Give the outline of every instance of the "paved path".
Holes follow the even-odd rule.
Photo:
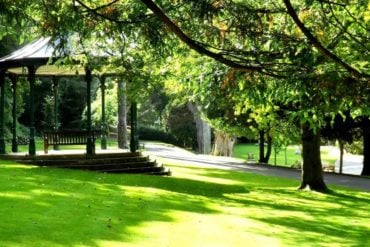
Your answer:
[[[363,162],[364,156],[362,155],[356,155],[350,154],[345,152],[343,156],[343,164],[342,173],[345,174],[356,175],[360,175],[362,171],[363,167]],[[340,151],[338,147],[330,146],[325,146],[321,148],[327,150],[325,151],[329,152],[330,156],[338,158],[335,163],[335,172],[339,173],[339,163]]]
[[[222,157],[207,155],[198,155],[180,148],[169,145],[147,142],[145,144],[146,152],[150,155],[168,159],[173,159],[178,162],[182,162],[223,169],[229,169],[238,170],[265,175],[270,175],[300,180],[301,172],[297,170],[288,168],[276,167],[267,165],[251,164],[239,159],[228,157]],[[333,184],[369,191],[370,191],[370,179],[356,176],[342,175],[331,173],[325,173],[324,178],[327,184]]]
[[[363,156],[361,155],[344,154],[343,157],[343,168],[342,173],[346,174],[359,175],[361,174],[363,166]],[[338,159],[335,163],[335,172],[338,172],[339,174],[339,161]]]

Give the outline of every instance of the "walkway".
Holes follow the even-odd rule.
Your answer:
[[[243,160],[230,157],[222,157],[207,155],[198,155],[180,148],[169,145],[147,142],[145,144],[146,152],[151,155],[163,158],[176,160],[177,162],[184,163],[198,164],[197,165],[223,169],[230,169],[244,171],[258,174],[275,176],[300,180],[301,172],[298,170],[288,168],[278,167],[267,165],[252,164],[244,162]],[[327,184],[332,184],[370,191],[370,179],[356,176],[346,175],[342,175],[331,173],[325,173],[324,178]]]
[[[361,174],[363,166],[363,156],[361,155],[344,154],[343,157],[343,169],[342,173],[346,174],[359,175]],[[335,163],[335,172],[339,173],[339,161],[338,159]]]
[[[362,155],[358,155],[350,154],[345,152],[343,156],[343,166],[342,173],[344,174],[357,175],[361,175],[361,174],[363,167],[363,162],[364,156]],[[338,147],[332,146],[323,146],[321,148],[326,150],[332,158],[333,157],[337,157],[337,159],[335,163],[335,172],[339,174],[339,163],[340,151]]]

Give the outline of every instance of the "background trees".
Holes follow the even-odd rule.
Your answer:
[[[349,89],[349,84],[353,92],[364,86],[368,88],[369,80],[368,69],[364,60],[368,55],[368,47],[359,45],[368,43],[368,39],[365,34],[368,29],[367,4],[361,3],[356,7],[346,4],[338,4],[319,1],[307,1],[298,6],[293,6],[289,0],[285,0],[283,5],[266,2],[262,5],[258,2],[217,2],[217,6],[206,0],[198,3],[192,2],[188,5],[203,10],[190,12],[203,18],[204,22],[199,22],[194,18],[196,28],[189,30],[187,25],[173,21],[175,14],[163,3],[160,9],[152,0],[142,0],[145,5],[177,35],[177,37],[193,49],[233,68],[244,71],[251,71],[279,78],[287,76],[290,72],[289,80],[293,86],[297,81],[304,87],[295,95],[302,96],[300,100],[288,99],[289,103],[298,103],[301,110],[293,114],[297,116],[304,114],[299,119],[302,125],[303,163],[303,175],[302,188],[309,186],[316,190],[326,190],[321,171],[322,167],[319,155],[319,140],[318,131],[313,129],[320,126],[317,113],[335,113],[348,107],[347,103],[353,100],[352,95],[343,94],[340,103],[338,97],[329,98],[323,97],[323,92],[330,94],[334,91],[330,88],[320,87],[317,82],[331,81],[334,76],[338,85],[337,89]],[[243,20],[242,25],[236,25],[232,22],[222,21],[224,12],[228,12],[231,20],[234,15]],[[202,40],[196,40],[208,25],[220,32],[210,35],[204,35]],[[355,13],[361,9],[366,13],[356,17]],[[244,23],[249,24],[249,30],[243,33]],[[368,107],[362,101],[359,106],[366,111]],[[236,6],[245,12],[236,14]],[[356,50],[352,56],[350,53],[353,44]],[[236,32],[239,38],[234,38]],[[252,26],[251,19],[255,22]]]
[[[194,94],[197,101],[202,103],[203,111],[215,117],[209,117],[230,133],[233,128],[252,126],[268,139],[280,125],[278,120],[288,121],[289,125],[301,128],[303,149],[303,173],[302,188],[308,186],[316,190],[327,190],[322,177],[322,167],[319,154],[320,129],[328,117],[333,119],[338,114],[348,111],[353,118],[364,118],[363,127],[365,151],[369,147],[367,122],[370,114],[369,93],[369,6],[366,1],[344,2],[320,1],[316,0],[308,1],[236,1],[161,1],[155,2],[151,0],[133,1],[75,1],[60,1],[55,4],[51,1],[43,1],[39,6],[35,3],[27,5],[28,1],[21,1],[25,8],[22,14],[35,13],[30,19],[46,34],[61,37],[64,41],[72,31],[78,33],[78,42],[85,48],[92,48],[94,43],[112,54],[119,55],[117,61],[109,61],[120,67],[130,80],[130,84],[135,88],[132,98],[136,99],[142,93],[147,91],[151,70],[147,65],[150,61],[163,62],[163,58],[175,53],[188,57],[186,47],[194,50],[222,64],[213,64],[205,60],[200,60],[195,69],[185,67],[184,71],[191,74],[190,78],[203,77],[208,79],[198,79],[201,85],[189,87]],[[364,168],[369,167],[369,152],[365,152]],[[90,63],[94,62],[84,53],[81,60]],[[177,80],[186,84],[187,75]],[[212,95],[218,97],[216,101],[208,98]],[[183,44],[178,43],[172,34],[176,36]],[[212,64],[209,69],[201,64]],[[68,43],[61,42],[61,48]],[[252,118],[251,123],[245,118]]]

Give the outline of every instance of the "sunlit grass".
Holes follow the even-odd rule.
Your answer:
[[[281,166],[286,166],[291,167],[292,165],[299,164],[301,160],[300,148],[297,146],[289,146],[285,149],[277,150],[276,155],[276,165]],[[233,156],[241,159],[248,160],[248,154],[253,154],[255,160],[258,160],[259,150],[258,145],[254,144],[237,144],[234,148]],[[340,157],[330,153],[328,148],[322,148],[321,153],[321,157],[323,164],[329,165],[333,166],[335,162]],[[275,151],[273,147],[269,162],[270,165],[275,165]]]
[[[327,195],[308,191],[297,191],[298,181],[225,170],[221,170],[183,164],[165,164],[174,172],[172,177],[163,177],[139,175],[102,174],[91,172],[24,166],[7,161],[1,161],[0,170],[0,246],[38,246],[206,246],[370,246],[370,193],[334,187],[335,193]]]

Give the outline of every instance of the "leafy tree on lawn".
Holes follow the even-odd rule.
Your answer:
[[[181,40],[191,48],[199,52],[238,70],[251,71],[277,77],[283,77],[290,73],[291,78],[300,79],[300,84],[309,84],[312,88],[326,73],[325,80],[334,72],[343,88],[348,86],[348,79],[357,87],[368,84],[369,75],[366,61],[368,60],[364,54],[368,54],[368,47],[361,44],[366,44],[368,27],[367,3],[358,2],[357,6],[319,1],[307,1],[301,4],[301,8],[293,7],[289,0],[284,0],[284,5],[277,4],[264,1],[263,6],[259,2],[253,1],[234,2],[226,1],[214,3],[206,1],[196,2],[191,1],[189,5],[193,10],[186,13],[199,14],[194,18],[180,18],[184,13],[174,14],[170,6],[163,3],[160,8],[151,0],[141,0]],[[314,123],[316,114],[315,109],[309,109],[302,118],[303,167],[302,189],[309,185],[312,189],[326,191],[326,186],[322,177],[322,168],[319,153],[319,135]],[[301,56],[307,54],[312,57],[314,63],[302,63]],[[205,31],[206,25],[216,31],[213,35],[204,35],[200,38]],[[335,102],[329,102],[337,106],[335,112],[343,106]],[[314,97],[312,102],[318,104],[319,97]],[[195,21],[186,25],[183,19]],[[226,11],[229,17],[239,17],[226,19]],[[360,105],[366,109],[367,105]],[[215,37],[221,37],[221,41]]]
[[[334,115],[339,111],[349,107],[361,109],[361,115],[369,117],[369,106],[362,100],[354,102],[351,94],[336,96],[322,103],[322,98],[314,95],[319,90],[331,94],[331,88],[320,88],[324,81],[330,81],[333,76],[339,85],[347,91],[351,89],[357,90],[368,87],[369,81],[368,55],[367,38],[369,27],[368,4],[362,0],[355,4],[337,3],[329,1],[296,1],[292,3],[288,0],[278,3],[272,1],[178,1],[175,7],[172,1],[161,1],[161,8],[150,0],[120,2],[116,1],[105,3],[98,1],[91,3],[80,0],[75,0],[71,6],[63,2],[53,5],[56,14],[49,9],[43,17],[51,16],[46,23],[50,26],[49,30],[55,33],[65,33],[85,29],[84,37],[88,38],[92,31],[83,27],[121,27],[124,22],[125,33],[148,38],[150,44],[160,44],[166,36],[164,49],[168,49],[168,44],[175,44],[169,33],[173,33],[187,46],[232,68],[249,73],[256,73],[282,79],[293,89],[298,83],[297,94],[301,99],[285,97],[288,105],[296,106],[301,110],[294,113],[294,117],[299,118],[302,126],[303,157],[304,161],[302,187],[308,186],[316,190],[327,190],[322,176],[318,145],[320,121],[314,119],[326,109]],[[145,7],[151,10],[157,18],[153,18],[153,14],[146,11]],[[69,25],[63,25],[62,20]],[[307,94],[301,88],[308,90]],[[318,109],[322,104],[323,108]]]

